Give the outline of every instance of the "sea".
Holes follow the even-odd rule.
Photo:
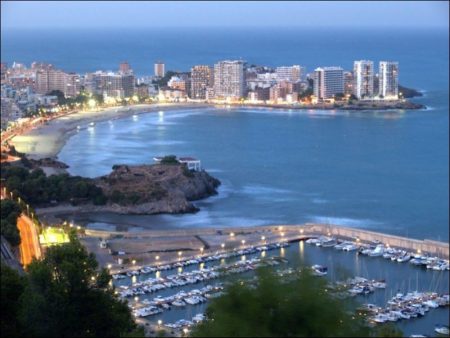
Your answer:
[[[110,224],[121,223],[149,227],[153,225],[183,227],[237,226],[318,222],[365,228],[403,236],[447,241],[449,226],[449,94],[448,30],[353,29],[229,29],[171,28],[167,29],[63,30],[2,30],[1,60],[11,65],[15,61],[28,65],[34,61],[48,62],[63,70],[82,73],[100,70],[116,70],[121,61],[127,60],[138,76],[153,75],[153,61],[164,60],[167,70],[187,71],[195,64],[212,64],[223,59],[243,59],[249,64],[275,66],[301,64],[309,72],[320,66],[340,66],[350,71],[354,60],[365,59],[374,60],[376,67],[381,60],[399,61],[400,84],[422,91],[423,97],[412,100],[426,105],[426,109],[415,111],[382,111],[362,112],[249,108],[164,111],[100,123],[93,128],[83,128],[67,142],[58,157],[69,165],[70,174],[92,177],[107,174],[115,163],[152,163],[154,156],[173,154],[180,156],[194,156],[201,160],[203,168],[222,182],[218,195],[195,203],[201,212],[185,215],[127,216],[100,214],[89,216],[93,222]]]
[[[449,241],[449,47],[447,30],[354,29],[239,29],[173,28],[169,29],[111,30],[65,30],[1,31],[1,62],[20,62],[28,65],[34,61],[48,62],[63,70],[82,73],[100,70],[116,70],[121,61],[127,60],[138,76],[153,75],[153,62],[163,59],[167,70],[188,71],[193,65],[214,63],[226,59],[243,59],[249,64],[275,66],[300,64],[309,72],[320,66],[340,66],[351,71],[354,60],[366,59],[375,61],[390,60],[399,62],[401,85],[421,90],[423,96],[412,100],[426,105],[426,109],[411,111],[333,111],[250,108],[184,109],[144,114],[83,126],[63,147],[57,158],[69,165],[70,174],[94,177],[109,173],[114,164],[153,163],[153,157],[162,155],[193,156],[201,160],[203,168],[222,182],[217,195],[194,203],[201,209],[198,213],[181,215],[119,215],[108,213],[67,216],[74,220],[84,220],[88,227],[112,229],[125,226],[134,231],[155,227],[191,228],[196,227],[227,227],[314,222],[337,224],[415,238]],[[288,257],[290,267],[299,264],[321,264],[329,267],[329,279],[336,279],[335,272],[343,265],[351,274],[387,280],[388,288],[360,301],[383,305],[396,293],[416,290],[448,292],[448,272],[424,271],[406,263],[393,265],[380,258],[373,259],[295,243],[285,251],[272,254]],[[398,324],[405,334],[419,333],[433,335],[434,323],[448,324],[448,308],[433,310],[423,318]],[[165,323],[184,318],[189,319],[206,308],[203,304],[169,311],[150,320],[162,319]],[[136,281],[127,279],[119,283],[129,284]],[[161,295],[177,292],[172,290]]]

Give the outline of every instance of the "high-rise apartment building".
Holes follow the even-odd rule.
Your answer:
[[[80,79],[78,75],[73,73],[68,74],[62,71],[47,67],[48,68],[42,68],[36,72],[36,93],[42,94],[46,94],[54,90],[58,90],[62,92],[67,97],[72,97],[78,95],[80,88]]]
[[[363,60],[358,61],[354,61],[354,67],[353,72],[354,80],[353,93],[358,99],[371,98],[373,97],[374,75],[373,61]]]
[[[399,66],[398,62],[384,61],[380,61],[379,66],[379,96],[385,99],[398,99],[398,84]]]
[[[88,74],[86,81],[87,85],[89,91],[105,96],[109,97],[122,98],[131,97],[134,95],[135,79],[134,75],[130,74],[121,74],[110,72],[103,72],[99,71],[95,73]]]
[[[340,67],[320,67],[314,70],[313,79],[314,95],[319,99],[327,99],[331,98],[335,95],[340,93],[344,94],[344,86],[343,69]]]
[[[165,73],[165,64],[161,61],[156,61],[154,65],[154,72],[155,76],[160,77],[164,77]]]
[[[344,77],[344,94],[347,95],[351,95],[355,92],[353,91],[354,85],[354,79],[353,72],[351,71],[344,71],[343,75]]]
[[[302,67],[298,65],[294,65],[292,66],[285,66],[277,67],[276,70],[276,77],[278,82],[285,81],[295,82],[299,82],[301,80],[302,72]]]
[[[212,67],[205,65],[197,65],[191,68],[191,90],[190,97],[193,99],[206,99],[207,88],[213,86],[214,74]]]
[[[214,90],[216,98],[240,98],[244,96],[244,62],[239,60],[231,61],[219,61],[214,67]]]

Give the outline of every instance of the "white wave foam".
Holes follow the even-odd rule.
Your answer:
[[[321,216],[310,216],[307,218],[313,222],[318,223],[332,224],[353,227],[360,227],[362,228],[378,226],[383,223],[381,223],[373,220],[365,219],[358,219],[333,217]]]
[[[265,194],[289,194],[293,193],[292,191],[284,189],[259,185],[247,185],[242,188],[240,192],[246,194],[256,195]]]
[[[313,198],[312,201],[314,204],[325,204],[329,202],[328,200],[319,198]]]

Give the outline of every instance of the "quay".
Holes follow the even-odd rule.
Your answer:
[[[321,236],[335,237],[341,240],[348,240],[363,245],[382,243],[388,247],[429,256],[435,256],[445,260],[449,260],[449,243],[425,239],[421,240],[376,232],[363,229],[327,224],[306,223],[301,225],[281,225],[223,228],[225,227],[157,230],[145,230],[137,232],[123,232],[85,229],[85,235],[81,240],[88,250],[95,253],[102,266],[109,266],[111,273],[124,273],[128,271],[138,270],[143,267],[175,263],[184,260],[197,258],[201,255],[220,253],[243,249],[257,245],[267,245],[282,242],[293,242]],[[99,242],[108,243],[106,247],[101,247]],[[117,263],[120,257],[122,263]],[[122,255],[117,255],[118,251]]]

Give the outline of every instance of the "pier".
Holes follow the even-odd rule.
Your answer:
[[[363,245],[379,242],[389,247],[429,256],[435,256],[445,260],[449,260],[449,243],[425,239],[423,240],[398,236],[362,229],[345,227],[336,225],[308,223],[300,225],[281,225],[246,227],[221,228],[204,228],[153,230],[147,230],[136,232],[126,232],[95,230],[86,229],[82,242],[91,251],[95,253],[101,264],[110,266],[113,273],[135,270],[147,265],[154,265],[167,264],[197,257],[201,254],[208,254],[246,248],[251,246],[277,243],[281,241],[292,242],[303,240],[313,237],[324,236],[335,237],[341,240],[348,240]],[[100,238],[108,240],[108,248],[100,248],[98,243]],[[117,258],[129,259],[130,264],[118,264]],[[114,252],[123,252],[119,257]]]

